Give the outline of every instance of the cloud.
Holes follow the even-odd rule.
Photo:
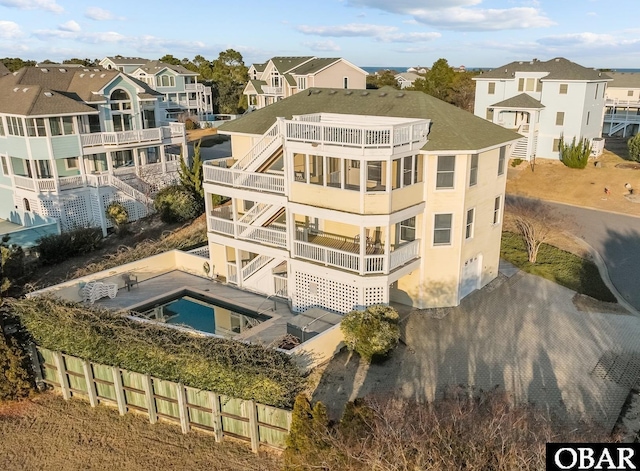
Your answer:
[[[90,19],[97,21],[121,20],[125,19],[122,17],[118,17],[108,10],[103,9],[98,7],[88,7],[85,11],[84,16]]]
[[[315,26],[301,25],[296,29],[305,34],[333,37],[376,37],[396,31],[397,27],[368,24],[356,23],[351,23],[351,24],[332,26]]]
[[[61,31],[75,32],[79,32],[81,29],[80,25],[75,21],[74,20],[70,20],[58,26],[58,29]]]
[[[415,42],[428,41],[439,38],[442,34],[433,32],[409,32],[411,33],[398,32],[398,28],[394,26],[390,26],[356,23],[333,26],[315,26],[301,25],[296,29],[304,34],[329,37],[369,37],[382,42]]]
[[[328,40],[326,41],[322,41],[307,43],[303,43],[303,45],[314,51],[322,52],[326,52],[331,51],[333,52],[341,50],[340,46],[332,41]]]
[[[23,36],[22,32],[19,25],[16,22],[0,20],[0,39],[17,39]]]
[[[391,2],[384,0],[348,0],[347,5],[378,9],[389,13],[406,15],[421,23],[442,29],[460,31],[489,31],[548,27],[556,24],[540,10],[536,1],[528,2],[530,6],[501,9],[484,9],[475,7],[481,4],[481,0],[402,0]]]
[[[55,0],[0,0],[0,5],[7,7],[14,8],[25,10],[42,10],[49,11],[55,13],[60,13],[64,11],[63,7],[57,4]]]
[[[35,30],[32,35],[41,40],[46,41],[51,39],[72,40],[90,44],[111,43],[123,43],[127,41],[127,37],[117,32],[85,32],[59,29],[57,30]]]

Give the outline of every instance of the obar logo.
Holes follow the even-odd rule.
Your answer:
[[[571,470],[633,470],[640,469],[640,444],[599,444],[577,443],[547,443],[546,448],[546,471]]]

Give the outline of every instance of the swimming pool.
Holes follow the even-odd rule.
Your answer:
[[[235,306],[212,297],[204,293],[185,289],[131,308],[135,316],[153,321],[184,326],[198,331],[225,336],[235,336],[271,318],[270,317]]]

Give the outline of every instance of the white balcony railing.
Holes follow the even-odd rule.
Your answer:
[[[420,240],[419,239],[406,243],[400,246],[390,253],[390,260],[389,269],[392,270],[403,265],[409,261],[419,257]]]
[[[287,232],[282,230],[266,227],[256,226],[252,226],[248,224],[237,223],[238,229],[238,238],[256,242],[264,243],[284,248],[287,248]]]
[[[235,263],[236,262],[227,262],[227,281],[230,283],[236,284],[238,283],[237,276],[237,267]]]
[[[213,232],[219,233],[230,236],[234,237],[234,225],[233,221],[216,217],[214,216],[208,216],[208,229]]]
[[[282,87],[263,86],[262,89],[263,93],[267,95],[282,95],[283,93],[283,87]]]
[[[15,175],[14,178],[14,182],[15,186],[20,188],[34,191],[36,187],[35,182],[32,178],[31,178]]]
[[[359,255],[339,250],[300,241],[294,241],[294,255],[297,257],[325,264],[326,265],[344,269],[358,273],[360,272],[360,259]]]
[[[156,128],[116,132],[105,132],[85,134],[81,134],[82,147],[117,146],[141,143],[145,143],[160,142],[164,139],[184,136],[184,124],[180,123],[168,123],[168,126],[164,126]]]
[[[242,170],[226,169],[205,163],[204,167],[204,178],[205,182],[216,183],[234,187],[275,193],[284,194],[285,188],[284,176],[272,174],[248,172]]]
[[[274,292],[276,296],[287,298],[288,296],[288,280],[286,275],[273,274],[274,282]]]
[[[318,144],[338,145],[348,147],[359,147],[365,149],[395,149],[402,147],[419,148],[426,142],[429,124],[429,120],[424,120],[419,123],[413,123],[391,126],[370,126],[366,125],[358,126],[344,125],[340,126],[332,123],[315,122],[302,120],[287,120],[285,124],[285,136],[286,140]]]
[[[58,179],[58,182],[60,190],[65,190],[84,187],[86,180],[82,175],[77,175],[75,176],[62,177]]]
[[[200,83],[195,83],[191,84],[185,84],[185,91],[204,91],[204,85]]]

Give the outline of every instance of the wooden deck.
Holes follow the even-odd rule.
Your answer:
[[[345,237],[343,241],[338,236],[331,236],[315,235],[309,234],[308,238],[308,242],[312,244],[356,254],[360,254],[360,245],[353,240]],[[366,255],[379,255],[384,254],[384,249],[381,247],[377,247],[371,243],[367,243]]]

